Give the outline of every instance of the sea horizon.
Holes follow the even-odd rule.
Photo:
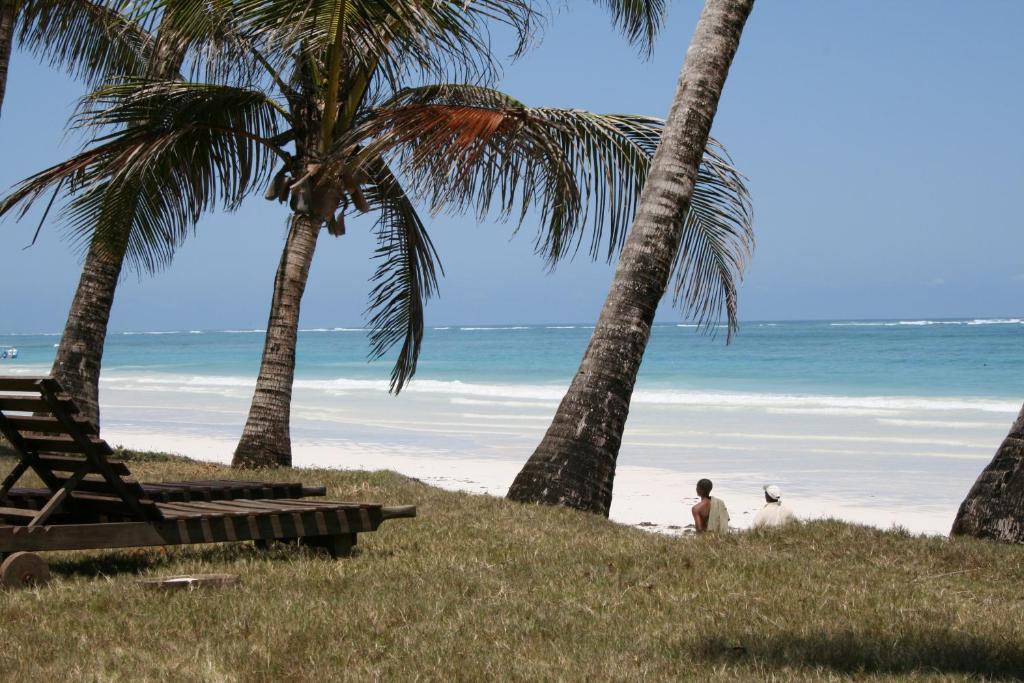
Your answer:
[[[946,324],[980,325],[993,324],[1024,324],[1024,314],[993,314],[988,315],[863,317],[825,317],[742,319],[738,321],[738,329],[754,324],[777,323],[830,323],[854,325],[863,323],[880,324],[888,323],[911,326]],[[551,321],[533,322],[511,321],[496,323],[464,321],[456,323],[438,324],[424,326],[427,330],[467,329],[514,329],[543,327],[552,329],[584,327],[594,328],[594,321]],[[224,328],[213,328],[190,326],[180,326],[174,329],[110,329],[107,334],[189,334],[214,332],[237,333],[250,333],[265,332],[265,328],[252,327]],[[350,331],[367,331],[367,326],[352,324],[348,325],[301,327],[299,332]],[[14,330],[0,331],[0,336],[60,336],[62,331]],[[672,321],[656,320],[652,327],[667,327],[700,328],[700,324],[686,320]],[[724,321],[703,327],[726,328]]]

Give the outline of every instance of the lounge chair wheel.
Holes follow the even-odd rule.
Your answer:
[[[47,562],[37,554],[26,552],[15,552],[6,558],[0,565],[0,582],[4,586],[10,588],[25,588],[45,585],[51,580]]]

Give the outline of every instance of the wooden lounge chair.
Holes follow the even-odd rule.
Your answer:
[[[150,483],[144,482],[139,484],[146,496],[154,502],[180,502],[246,499],[296,499],[326,495],[326,486],[306,486],[300,483],[290,483],[237,480],[196,480],[192,481]],[[48,488],[11,488],[2,504],[20,508],[39,509],[48,501],[52,494]]]
[[[358,533],[373,531],[386,519],[416,516],[415,507],[302,500],[303,495],[325,495],[323,487],[226,480],[140,484],[132,479],[125,463],[108,458],[114,451],[98,436],[96,428],[81,416],[73,401],[53,378],[0,377],[0,432],[21,457],[0,485],[0,556],[6,556],[0,567],[0,582],[10,586],[47,580],[46,563],[30,551],[111,548],[254,540],[261,546],[275,540],[301,540],[305,544],[324,548],[334,557],[349,555]],[[43,483],[46,489],[14,489],[16,482],[31,469]]]

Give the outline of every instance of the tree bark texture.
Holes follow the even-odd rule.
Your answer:
[[[232,466],[249,468],[291,466],[290,409],[295,366],[297,335],[301,303],[322,221],[297,213],[292,215],[289,233],[276,276],[261,365],[251,406],[242,436],[234,454]]]
[[[664,294],[680,244],[684,221],[717,106],[744,25],[755,0],[707,0],[691,42],[663,134],[640,200],[637,214],[617,266],[614,279],[583,360],[544,437],[511,486],[507,497],[517,501],[563,505],[608,516],[611,503],[615,466],[635,382],[648,340],[656,309]]]
[[[8,71],[13,41],[17,0],[0,0],[0,113],[2,109],[8,76]]]
[[[108,322],[124,258],[125,242],[113,245],[107,240],[94,238],[87,253],[80,278],[51,371],[75,400],[84,415],[99,429],[100,425],[100,410],[98,400],[98,386]]]
[[[951,535],[967,535],[1014,543],[1024,543],[1024,408],[1023,406],[1008,434],[992,460],[983,471],[960,506],[951,531]]]

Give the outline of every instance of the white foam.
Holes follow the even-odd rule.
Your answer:
[[[887,425],[905,427],[922,427],[946,429],[1009,429],[1009,424],[998,422],[966,421],[928,420],[903,419],[881,418],[877,418],[876,422]]]
[[[546,326],[545,330],[546,329],[576,329],[576,326]]]
[[[636,403],[711,408],[765,409],[770,412],[842,411],[846,414],[892,416],[893,411],[975,411],[1015,415],[1020,406],[1014,401],[993,399],[944,397],[802,395],[796,394],[693,391],[662,389],[642,389],[634,392],[632,401]],[[416,379],[403,391],[413,394],[432,394],[489,399],[559,402],[567,389],[564,384],[482,384],[451,380]],[[132,383],[180,386],[254,387],[255,378],[223,376],[127,375],[107,373],[102,381],[113,383]],[[383,379],[337,379],[299,379],[294,382],[297,389],[343,392],[360,391],[387,393],[390,389],[390,381]]]
[[[927,320],[870,321],[832,322],[830,326],[841,327],[889,327],[912,326],[953,325],[953,326],[968,325],[972,326],[979,325],[991,325],[1024,324],[1024,319],[1018,318],[1001,318],[995,319],[949,320]]]
[[[527,326],[508,326],[506,327],[460,327],[459,329],[463,331],[487,331],[510,330],[524,330],[530,328]]]
[[[264,333],[267,331],[264,329],[250,329],[248,330],[224,330],[223,333],[236,334],[247,334],[260,333]]]
[[[449,399],[450,403],[456,405],[487,406],[516,407],[542,407],[546,408],[558,406],[558,401],[508,401],[462,398],[457,397]]]
[[[544,415],[530,415],[503,413],[459,413],[459,417],[472,420],[480,420],[482,419],[504,421],[534,421],[546,423],[550,421],[550,416]]]
[[[967,322],[968,325],[988,325],[1011,324],[1024,324],[1024,320],[1017,318],[1012,318],[1010,319],[975,319]]]
[[[172,335],[185,334],[184,331],[179,330],[177,331],[130,331],[120,333],[124,336],[133,336],[144,335],[157,336]]]
[[[335,327],[333,328],[313,328],[299,329],[298,331],[302,333],[320,333],[343,332],[361,332],[366,331],[365,328],[353,328]]]

